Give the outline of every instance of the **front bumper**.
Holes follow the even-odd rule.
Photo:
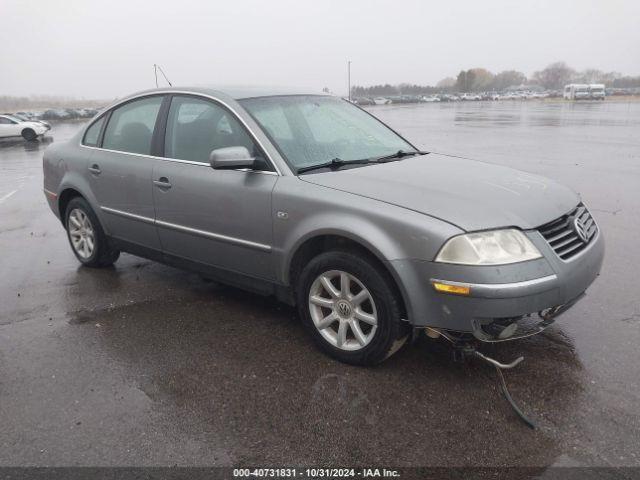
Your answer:
[[[587,289],[599,274],[604,256],[604,240],[601,231],[585,250],[569,261],[561,260],[537,231],[524,232],[542,253],[543,258],[516,264],[493,266],[466,266],[415,260],[396,260],[391,262],[392,269],[399,278],[410,322],[417,327],[425,326],[463,332],[474,332],[483,326],[498,320],[508,321],[557,307],[573,304]],[[433,287],[433,280],[451,284],[468,286],[470,290],[468,296],[436,292]]]

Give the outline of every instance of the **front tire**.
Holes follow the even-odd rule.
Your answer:
[[[402,319],[401,303],[391,278],[385,270],[358,253],[346,251],[333,251],[321,254],[314,258],[305,266],[300,275],[296,294],[299,314],[317,345],[327,354],[340,361],[351,364],[367,366],[380,363],[398,350],[405,343],[410,329]]]
[[[96,215],[86,200],[80,197],[76,197],[71,200],[67,206],[65,213],[65,226],[70,245],[77,259],[85,266],[95,268],[101,268],[110,266],[118,259],[120,252],[111,247]]]
[[[37,139],[37,135],[35,131],[34,130],[30,128],[25,128],[21,133],[22,137],[26,140],[29,141],[33,141]]]

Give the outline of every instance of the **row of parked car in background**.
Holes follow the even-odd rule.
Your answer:
[[[550,97],[559,97],[563,94],[558,91],[547,91],[541,92],[523,91],[499,92],[459,93],[445,93],[426,95],[400,95],[388,96],[366,97],[358,97],[354,99],[354,103],[361,105],[379,105],[394,104],[417,103],[449,102],[464,101],[483,101],[516,100],[543,99]]]
[[[29,111],[13,113],[11,115],[24,119],[25,121],[32,120],[69,120],[86,118],[90,118],[94,116],[98,113],[98,109],[92,108],[61,108],[57,109],[50,109],[42,111]]]
[[[570,100],[604,100],[606,96],[629,95],[640,95],[640,88],[605,88],[605,84],[570,84],[565,86],[563,90],[545,90],[537,91],[524,89],[499,92],[448,93],[442,93],[427,95],[400,95],[365,97],[356,97],[353,102],[359,105],[379,105],[413,103],[450,102],[461,101],[489,101],[512,100],[531,100],[551,98],[562,98]]]

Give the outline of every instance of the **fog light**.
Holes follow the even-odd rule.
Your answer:
[[[446,293],[459,295],[463,295],[467,296],[470,295],[470,287],[463,285],[456,285],[448,284],[437,282],[433,282],[433,285],[436,291],[443,293]]]

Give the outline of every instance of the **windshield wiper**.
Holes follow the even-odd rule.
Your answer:
[[[298,168],[297,172],[298,174],[314,170],[326,168],[336,169],[346,165],[368,164],[377,163],[384,163],[410,156],[429,154],[429,152],[421,151],[406,151],[400,150],[395,153],[378,157],[349,160],[343,160],[339,158],[335,158],[330,161],[315,165]]]
[[[330,161],[318,164],[298,168],[297,171],[298,174],[314,170],[326,168],[335,169],[348,165],[352,165],[372,163],[376,163],[376,159],[365,159],[347,160],[343,160],[339,158],[335,158]]]
[[[383,163],[385,162],[404,158],[409,156],[422,155],[428,154],[430,152],[416,150],[410,151],[399,150],[395,153],[371,159],[373,161],[379,163]]]

